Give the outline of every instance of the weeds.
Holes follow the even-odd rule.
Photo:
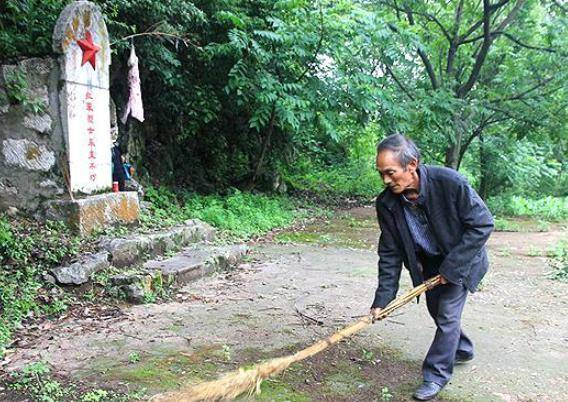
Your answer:
[[[128,356],[128,362],[131,363],[136,363],[140,361],[141,360],[141,356],[140,356],[139,352],[131,352]]]
[[[495,218],[494,222],[495,224],[495,230],[497,231],[508,232],[517,232],[521,230],[521,226],[517,223],[506,219],[499,218]]]
[[[152,206],[141,216],[142,225],[147,228],[151,228],[175,225],[189,219],[200,219],[239,238],[244,238],[263,233],[271,229],[289,225],[298,215],[292,202],[287,197],[272,197],[241,192],[237,190],[225,197],[213,195],[209,196],[202,196],[184,191],[176,193],[163,187],[149,187],[146,194]]]
[[[24,72],[21,68],[17,68],[7,74],[6,81],[6,86],[8,99],[11,104],[20,104],[28,112],[35,114],[45,113],[47,106],[43,100],[39,98],[31,96],[31,92],[29,86],[27,78]]]
[[[382,184],[376,171],[373,165],[374,159],[372,156],[370,158],[359,160],[353,160],[340,165],[326,166],[322,164],[319,165],[308,158],[302,159],[295,163],[293,168],[289,168],[284,174],[284,179],[291,188],[296,191],[310,193],[324,200],[328,200],[340,198],[359,197],[369,199],[377,195],[382,190]]]
[[[552,249],[547,252],[547,256],[551,259],[549,263],[553,269],[550,275],[551,279],[559,281],[568,283],[568,241],[561,241]]]
[[[49,316],[58,314],[66,310],[68,298],[62,290],[53,285],[43,283],[40,279],[48,270],[56,264],[61,264],[77,253],[81,247],[82,240],[70,232],[62,222],[48,222],[42,225],[30,221],[9,219],[0,215],[0,264],[2,268],[0,272],[0,304],[2,308],[2,314],[0,318],[0,356],[4,354],[4,349],[10,341],[12,332],[26,319],[30,319],[43,315]]]
[[[19,372],[12,373],[10,379],[8,386],[10,389],[24,393],[32,398],[31,400],[42,402],[60,402],[65,401],[88,402],[124,402],[136,400],[141,400],[143,396],[140,392],[135,392],[125,395],[101,389],[96,389],[82,392],[76,384],[63,383],[52,376],[50,368],[47,363],[40,361],[29,364]]]
[[[544,219],[554,221],[568,219],[568,197],[554,197],[550,196],[539,199],[531,199],[520,196],[499,196],[497,197],[492,197],[487,200],[487,204],[493,214],[498,216],[523,217],[531,217]]]
[[[381,400],[384,401],[388,401],[392,399],[393,398],[393,394],[390,391],[388,387],[383,387],[381,390]]]

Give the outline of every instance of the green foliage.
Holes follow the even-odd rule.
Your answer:
[[[128,359],[129,363],[135,363],[139,362],[141,358],[139,352],[132,352],[128,355]]]
[[[521,230],[521,226],[517,222],[513,222],[509,220],[498,217],[494,219],[495,229],[496,231],[505,232],[517,232]]]
[[[43,402],[60,402],[68,395],[70,390],[66,389],[60,382],[53,380],[49,378],[50,368],[45,362],[40,361],[28,365],[23,369],[21,373],[16,373],[12,374],[12,382],[11,387],[16,390],[25,391],[33,396],[35,400]]]
[[[494,215],[499,216],[514,216],[542,218],[547,220],[556,221],[563,220],[568,218],[568,197],[554,197],[550,196],[538,199],[532,199],[510,195],[508,196],[493,197],[487,200],[487,205]]]
[[[103,402],[109,400],[110,394],[106,391],[101,389],[97,389],[97,390],[90,391],[81,396],[80,402]]]
[[[184,191],[176,193],[164,187],[148,187],[146,195],[147,199],[152,203],[148,211],[140,218],[146,227],[153,227],[180,223],[188,219],[200,219],[218,228],[238,237],[248,237],[263,233],[273,228],[289,225],[296,216],[292,202],[288,198],[245,193],[235,190],[229,196],[204,196]]]
[[[42,314],[57,314],[66,309],[65,296],[56,287],[50,292],[40,280],[40,276],[56,264],[63,263],[71,256],[78,252],[81,242],[79,238],[71,233],[62,222],[48,222],[44,225],[37,224],[23,220],[11,220],[0,215],[0,265],[2,269],[0,273],[0,304],[2,308],[2,313],[0,319],[0,355],[4,353],[4,348],[9,342],[13,330],[18,327],[23,320]]]
[[[377,139],[398,130],[415,138],[423,150],[424,161],[463,168],[484,198],[504,192],[534,198],[549,195],[566,196],[568,96],[566,63],[567,29],[565,9],[550,3],[527,1],[515,12],[513,2],[497,2],[490,8],[491,40],[482,46],[483,6],[458,2],[414,1],[410,2],[308,1],[171,0],[167,1],[95,0],[105,14],[113,52],[112,77],[125,77],[130,39],[134,41],[140,60],[141,81],[145,99],[160,101],[145,102],[146,122],[144,130],[131,127],[138,146],[129,150],[139,172],[147,177],[160,178],[160,184],[174,185],[211,194],[229,189],[272,188],[278,175],[284,175],[293,188],[319,193],[367,197],[377,192],[370,170],[372,159],[360,159],[362,145],[372,153]],[[68,0],[5,0],[0,6],[0,59],[4,61],[26,56],[50,55],[54,22]],[[10,100],[37,109],[26,96],[25,82],[17,75],[8,80]],[[110,92],[119,107],[125,103],[129,92],[123,80],[115,79]],[[399,7],[416,11],[410,15]]]
[[[373,124],[368,125],[365,130],[360,130],[355,124],[346,124],[338,130],[336,139],[324,146],[308,141],[305,152],[296,159],[295,163],[281,168],[281,172],[285,181],[291,189],[315,195],[322,199],[329,199],[354,197],[370,199],[377,195],[384,188],[375,166],[375,153],[377,140],[379,136],[379,128]],[[318,141],[325,141],[321,137]]]
[[[550,275],[551,279],[563,282],[568,282],[568,241],[560,241],[553,249],[548,251],[547,255],[550,259],[550,264],[553,269],[552,273]]]
[[[8,100],[11,104],[21,104],[27,112],[38,114],[44,112],[46,108],[46,106],[42,100],[33,98],[30,94],[27,79],[24,73],[21,69],[17,68],[7,73],[5,78]]]
[[[384,401],[388,401],[392,399],[393,398],[393,394],[391,392],[388,387],[383,387],[381,390],[381,400]]]
[[[372,162],[357,162],[340,165],[323,166],[322,164],[318,165],[312,160],[306,158],[300,160],[284,174],[284,179],[292,189],[302,192],[313,194],[323,199],[358,197],[370,199],[377,195],[382,190],[382,184]]]
[[[69,2],[66,0],[6,0],[0,4],[0,60],[16,58],[23,55],[28,56],[42,56],[51,53],[51,35],[57,19],[62,9]]]
[[[27,364],[21,371],[11,373],[8,385],[11,389],[21,392],[32,398],[31,400],[39,402],[59,402],[66,401],[89,402],[124,402],[142,399],[142,395],[135,393],[125,395],[101,389],[94,389],[83,393],[76,384],[70,383],[63,383],[53,378],[51,374],[51,370],[48,364],[42,361]]]

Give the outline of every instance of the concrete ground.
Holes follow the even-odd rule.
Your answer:
[[[20,368],[32,361],[43,360],[49,363],[57,374],[72,380],[115,389],[145,389],[148,395],[177,388],[182,384],[215,378],[217,374],[260,360],[292,353],[367,314],[376,285],[376,249],[377,228],[372,208],[357,208],[327,221],[317,221],[302,228],[276,233],[267,240],[254,244],[250,258],[236,270],[193,282],[171,296],[174,301],[120,308],[119,312],[65,319],[40,330],[9,357],[8,369]],[[568,285],[546,278],[549,269],[545,252],[567,236],[566,228],[558,226],[546,232],[496,232],[489,241],[491,269],[478,292],[470,296],[464,313],[463,326],[476,345],[476,357],[472,363],[456,369],[455,375],[438,400],[475,401],[568,401]],[[319,356],[293,367],[283,375],[265,383],[261,394],[251,400],[293,401],[406,401],[420,380],[420,365],[434,334],[434,326],[422,301],[405,306],[390,318],[374,325]],[[408,274],[404,273],[402,291],[411,288]]]

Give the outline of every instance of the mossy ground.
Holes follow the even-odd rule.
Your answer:
[[[312,401],[406,401],[417,383],[420,369],[419,363],[402,360],[400,352],[379,348],[368,350],[361,350],[356,342],[344,342],[312,358],[296,364],[287,369],[284,373],[263,382],[260,394],[238,397],[239,401],[307,402]],[[248,366],[271,358],[283,356],[296,352],[307,345],[293,344],[281,349],[269,351],[249,348],[229,352],[223,345],[212,344],[199,347],[192,352],[164,351],[150,355],[140,354],[140,361],[120,363],[103,360],[96,363],[90,375],[83,377],[82,381],[97,378],[99,382],[104,381],[107,385],[119,387],[127,383],[130,389],[144,390],[147,395],[178,389],[182,385],[192,384],[216,378],[220,374],[244,366]],[[449,400],[442,397],[437,400]]]
[[[347,215],[340,213],[333,219],[317,219],[301,228],[295,228],[278,233],[273,239],[278,243],[289,243],[314,244],[344,248],[351,248],[367,250],[372,249],[376,247],[378,235],[378,225],[375,219],[370,215]]]

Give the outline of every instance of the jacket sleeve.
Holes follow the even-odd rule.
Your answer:
[[[494,228],[494,224],[492,215],[484,203],[478,195],[465,180],[461,180],[456,191],[456,205],[459,218],[464,229],[461,239],[453,249],[451,249],[439,268],[439,272],[450,282],[454,284],[462,284],[469,275],[473,258],[481,251]]]
[[[378,248],[379,261],[378,262],[378,286],[376,290],[372,308],[383,308],[395,298],[399,287],[399,282],[402,266],[402,255],[398,246],[389,228],[379,213],[379,224],[381,231]]]

